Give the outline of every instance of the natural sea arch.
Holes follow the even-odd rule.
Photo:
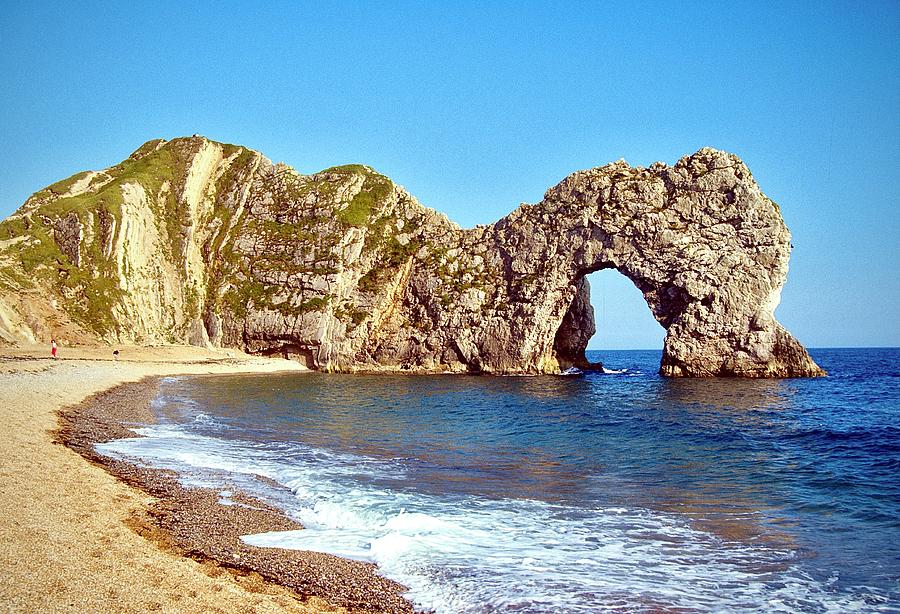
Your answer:
[[[658,163],[646,168],[632,168],[623,161],[573,174],[548,191],[540,204],[523,206],[494,225],[494,239],[509,257],[506,292],[520,303],[514,314],[518,329],[505,336],[511,344],[501,345],[492,340],[502,336],[488,329],[480,363],[488,371],[504,371],[511,364],[540,371],[556,362],[560,366],[579,362],[594,330],[586,275],[613,268],[637,286],[654,317],[666,331],[660,371],[665,376],[695,376],[791,377],[823,374],[804,349],[773,317],[787,273],[791,239],[777,205],[762,193],[746,166],[734,155],[706,148],[671,167]]]

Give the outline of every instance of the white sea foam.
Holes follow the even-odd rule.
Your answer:
[[[652,609],[798,611],[842,611],[873,607],[873,597],[830,592],[827,585],[809,578],[796,564],[794,552],[757,545],[726,543],[716,536],[693,528],[685,518],[655,511],[622,507],[595,509],[577,508],[530,500],[497,499],[469,496],[441,497],[378,485],[403,476],[402,463],[345,454],[290,443],[268,444],[230,441],[194,434],[174,425],[155,425],[139,430],[143,438],[114,441],[97,447],[104,454],[133,457],[192,476],[190,482],[214,486],[217,475],[227,474],[231,480],[266,495],[266,486],[252,480],[255,475],[265,476],[287,487],[293,495],[278,502],[307,529],[245,536],[250,545],[320,551],[377,563],[381,573],[410,587],[408,597],[421,607],[440,613],[489,612],[586,612]],[[223,493],[222,499],[232,503],[230,493]]]

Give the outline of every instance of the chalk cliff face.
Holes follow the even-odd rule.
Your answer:
[[[464,230],[367,166],[348,165],[304,176],[249,149],[195,137],[146,143],[121,164],[99,172],[81,173],[36,193],[0,227],[0,334],[9,341],[61,336],[141,343],[184,342],[287,355],[324,370],[395,370],[512,373],[550,373],[585,362],[584,349],[595,328],[586,273],[613,267],[636,283],[657,320],[667,329],[661,372],[670,376],[812,376],[824,373],[773,316],[787,272],[791,239],[776,205],[761,192],[745,165],[736,156],[706,148],[670,167],[660,163],[635,169],[622,161],[570,175],[534,205],[523,205],[493,225]]]

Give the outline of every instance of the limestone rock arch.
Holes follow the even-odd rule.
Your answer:
[[[725,376],[770,377],[812,376],[824,374],[800,344],[773,317],[787,273],[791,239],[777,205],[762,193],[745,165],[737,156],[706,148],[670,167],[659,163],[647,168],[632,168],[622,161],[571,175],[549,191],[538,205],[524,205],[493,227],[499,250],[507,252],[512,275],[506,288],[511,296],[527,297],[532,313],[545,315],[545,320],[532,318],[537,355],[518,359],[533,360],[538,371],[545,365],[576,362],[582,358],[592,324],[572,327],[572,322],[592,322],[586,274],[611,267],[629,278],[641,291],[654,316],[667,331],[660,373],[669,376]],[[489,344],[483,363],[502,368],[507,356]],[[536,283],[527,273],[537,272]]]

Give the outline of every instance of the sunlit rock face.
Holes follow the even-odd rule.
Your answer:
[[[773,377],[822,375],[803,347],[773,317],[787,272],[791,240],[776,204],[763,195],[745,165],[734,155],[706,148],[674,164],[634,169],[622,161],[571,175],[547,192],[541,203],[523,205],[494,224],[464,230],[367,166],[347,165],[304,176],[249,149],[194,137],[146,143],[123,163],[102,171],[82,173],[36,193],[0,228],[0,335],[8,342],[48,336],[140,343],[183,342],[293,357],[316,369],[434,372],[555,373],[568,366],[587,366],[583,352],[595,328],[586,274],[613,267],[633,281],[667,333],[661,368],[663,375]]]

